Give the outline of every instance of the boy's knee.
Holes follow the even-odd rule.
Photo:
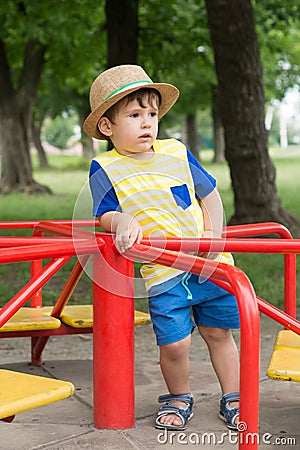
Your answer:
[[[216,342],[220,342],[227,339],[231,336],[231,330],[229,329],[221,328],[209,327],[201,325],[199,325],[198,328],[200,334],[207,343],[207,341],[212,342],[212,341]]]
[[[160,347],[160,352],[162,356],[166,356],[170,359],[177,359],[187,354],[188,354],[190,344],[190,340],[191,339],[187,338],[173,343],[164,345]]]

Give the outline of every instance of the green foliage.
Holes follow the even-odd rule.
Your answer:
[[[210,104],[211,92],[210,86],[215,81],[213,55],[210,45],[209,33],[206,21],[205,5],[203,1],[197,2],[193,0],[182,0],[161,2],[157,0],[149,0],[141,4],[139,12],[140,30],[140,62],[154,79],[158,81],[167,81],[174,84],[180,89],[181,93],[179,100],[170,113],[179,115],[193,114],[200,106],[206,107]]]
[[[88,103],[88,90],[91,80],[105,65],[106,41],[104,30],[104,0],[96,2],[89,0],[26,0],[19,1],[9,0],[0,3],[0,39],[4,45],[13,77],[14,86],[18,85],[24,62],[24,50],[27,42],[34,42],[46,48],[46,62],[42,76],[38,102],[42,110],[52,114],[53,109],[56,115],[71,105],[75,106],[76,95],[84,93],[85,102]],[[36,116],[45,117],[44,112]]]
[[[299,26],[300,18],[300,4],[291,0],[284,1],[276,0],[253,1],[257,26],[257,30],[260,47],[261,56],[264,70],[264,79],[266,98],[269,100],[274,98],[280,100],[283,98],[287,90],[295,85],[300,83],[300,62],[299,58],[300,50],[300,30]]]
[[[70,140],[74,135],[74,127],[76,122],[74,122],[74,117],[67,117],[57,116],[53,119],[50,119],[45,125],[43,130],[42,135],[47,142],[52,145],[62,150],[68,148],[68,144]],[[75,121],[77,120],[75,117]]]
[[[27,42],[35,41],[46,47],[46,63],[39,92],[38,105],[43,112],[41,118],[49,114],[53,117],[72,106],[88,110],[88,91],[91,81],[106,65],[105,1],[79,0],[24,0],[20,1],[8,0],[0,3],[0,39],[4,41],[16,86],[22,69],[24,47]],[[156,81],[169,81],[179,87],[181,94],[179,100],[163,122],[178,121],[178,115],[194,114],[198,109],[205,110],[211,106],[211,86],[216,83],[214,67],[214,56],[211,46],[204,0],[178,0],[172,1],[149,0],[139,3],[139,62]],[[299,80],[300,29],[299,25],[300,9],[298,3],[291,0],[283,2],[278,0],[251,1],[254,8],[264,72],[264,80],[267,99],[282,98],[287,89]]]

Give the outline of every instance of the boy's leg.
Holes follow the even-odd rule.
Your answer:
[[[230,329],[217,328],[200,325],[197,326],[200,334],[207,344],[213,366],[221,386],[222,394],[230,393],[239,391],[239,357],[237,348]],[[231,402],[229,406],[234,407],[239,406],[239,402]]]
[[[174,395],[190,393],[189,378],[190,370],[189,355],[189,351],[191,339],[190,335],[185,338],[175,343],[160,346],[160,364],[162,373],[169,392]],[[160,418],[160,422],[164,424],[175,425],[180,426],[182,423],[181,419],[175,414],[169,414]],[[175,401],[172,404],[181,408],[186,408],[186,403]]]

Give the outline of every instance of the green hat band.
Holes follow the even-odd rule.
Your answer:
[[[140,85],[140,86],[144,86],[146,84],[153,84],[153,82],[148,80],[139,80],[141,81],[137,81],[128,83],[114,91],[106,97],[104,101],[108,100],[109,99],[115,95],[125,91],[129,89],[134,86],[136,87]]]

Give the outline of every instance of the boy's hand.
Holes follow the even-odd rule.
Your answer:
[[[143,236],[141,227],[137,220],[130,215],[125,213],[122,213],[117,216],[116,233],[115,244],[120,253],[126,252],[135,242],[140,243]]]

